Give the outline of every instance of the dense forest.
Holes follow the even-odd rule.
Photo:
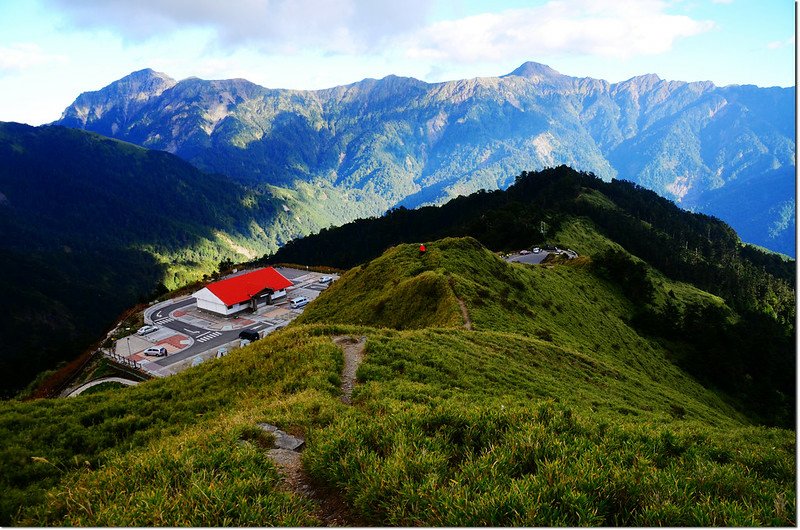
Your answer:
[[[511,250],[551,242],[563,220],[576,216],[587,217],[609,237],[668,276],[687,281],[724,298],[738,307],[767,311],[785,323],[794,319],[794,261],[743,244],[730,226],[715,218],[682,210],[673,203],[642,187],[623,180],[603,181],[590,173],[575,171],[565,165],[537,172],[523,172],[507,190],[483,191],[454,199],[440,207],[424,207],[417,210],[395,209],[378,218],[361,219],[333,229],[323,229],[319,234],[290,242],[263,262],[292,262],[348,268],[374,258],[390,246],[403,242],[431,240],[447,236],[472,236],[488,247],[497,250]]]

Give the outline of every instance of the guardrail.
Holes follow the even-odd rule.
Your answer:
[[[149,375],[140,364],[135,360],[130,359],[119,355],[110,351],[107,351],[102,349],[98,349],[97,352],[101,354],[115,362],[121,365],[133,368],[142,372],[145,374]]]

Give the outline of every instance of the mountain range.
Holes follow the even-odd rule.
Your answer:
[[[520,171],[566,164],[605,179],[627,179],[655,191],[687,209],[715,215],[730,224],[744,240],[794,257],[796,144],[794,139],[795,87],[716,86],[710,82],[666,81],[651,73],[614,84],[594,78],[565,76],[547,66],[529,61],[507,75],[434,83],[394,76],[316,91],[268,89],[242,79],[208,81],[194,78],[179,81],[149,69],[136,72],[97,91],[81,94],[56,123],[93,132],[178,155],[203,170],[226,175],[252,189],[276,186],[304,196],[320,214],[319,223],[381,214],[389,208],[441,203],[453,197],[481,189],[506,188]]]

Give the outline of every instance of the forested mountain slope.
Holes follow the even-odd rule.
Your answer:
[[[508,75],[429,84],[415,79],[391,76],[318,91],[271,90],[240,79],[207,81],[194,78],[178,81],[151,70],[138,71],[98,91],[83,93],[64,113],[58,124],[86,129],[178,155],[205,170],[223,173],[252,186],[272,184],[294,188],[305,182],[322,191],[317,207],[345,209],[350,220],[401,205],[410,207],[439,202],[478,190],[504,188],[522,171],[565,164],[603,177],[630,180],[678,202],[682,207],[720,216],[749,242],[794,256],[794,176],[796,164],[794,88],[739,86],[718,87],[709,82],[668,81],[651,74],[612,84],[602,80],[567,76],[539,63],[526,63]]]
[[[245,261],[277,249],[280,244],[343,219],[303,208],[312,202],[300,192],[271,187],[263,192],[245,188],[225,176],[204,173],[177,157],[89,133],[56,126],[35,128],[20,124],[2,123],[0,127],[0,272],[0,303],[5,313],[0,322],[2,353],[0,360],[0,387],[4,396],[17,390],[43,369],[52,367],[58,361],[73,358],[100,336],[118,314],[142,299],[149,300],[157,287],[175,289],[216,270],[221,260]]]

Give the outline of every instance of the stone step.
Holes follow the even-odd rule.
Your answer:
[[[285,449],[298,452],[303,450],[305,443],[302,438],[294,437],[279,429],[275,426],[267,423],[258,423],[257,425],[262,429],[273,434],[275,441],[275,447],[281,449]]]

